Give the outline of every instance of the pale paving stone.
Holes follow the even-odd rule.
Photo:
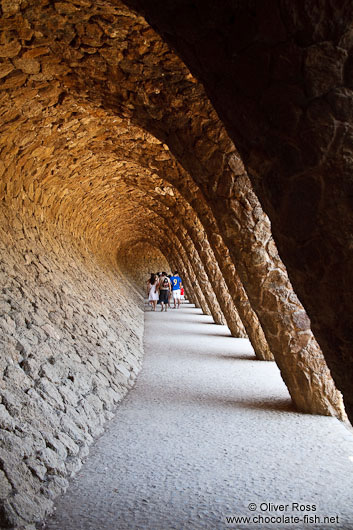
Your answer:
[[[135,387],[120,405],[116,416],[93,448],[89,458],[63,497],[58,500],[55,516],[46,522],[45,530],[167,530],[276,528],[321,530],[325,528],[351,529],[353,518],[352,500],[353,472],[353,436],[351,430],[335,418],[297,413],[293,409],[289,395],[275,364],[256,360],[248,340],[231,338],[227,327],[214,325],[210,318],[188,304],[180,310],[145,314],[146,327],[145,340],[146,357]],[[339,523],[324,527],[320,524],[227,525],[225,517],[231,515],[299,515],[291,510],[291,502],[316,505],[316,512],[298,512],[302,515],[338,516]],[[248,506],[250,502],[290,505],[287,512],[259,510],[250,513]]]

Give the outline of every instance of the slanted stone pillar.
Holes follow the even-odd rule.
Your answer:
[[[257,315],[250,304],[249,299],[240,279],[233,261],[229,253],[229,249],[225,244],[220,234],[212,212],[207,205],[203,197],[199,196],[190,202],[192,206],[198,214],[200,221],[206,232],[211,247],[217,260],[223,278],[228,288],[230,294],[255,352],[256,357],[260,360],[274,361],[274,358],[271,352]]]
[[[195,212],[187,202],[177,192],[177,199],[172,196],[158,196],[159,202],[168,205],[168,210],[173,212],[173,229],[176,220],[179,220],[179,230],[185,227],[183,238],[190,238],[191,245],[195,248],[200,259],[218,303],[225,321],[234,337],[246,337],[246,332],[230,294],[207,238],[205,231],[198,218]],[[171,222],[170,217],[164,217]],[[161,216],[160,206],[158,211]]]
[[[198,218],[196,213],[190,205],[173,185],[172,189],[169,182],[164,181],[163,187],[156,187],[155,181],[146,179],[140,183],[141,189],[149,195],[143,202],[150,209],[164,218],[174,233],[176,230],[176,223],[180,229],[184,227],[181,238],[184,240],[187,235],[190,238],[191,244],[196,250],[195,261],[201,260],[202,265],[201,272],[196,272],[200,275],[199,280],[204,276],[203,269],[209,279],[204,284],[208,290],[209,284],[212,289],[210,292],[209,304],[213,307],[213,315],[216,323],[226,323],[234,337],[246,337],[246,332],[242,323],[209,243],[204,229]],[[215,311],[217,301],[221,311]],[[215,320],[220,316],[222,317],[219,321]],[[208,213],[212,216],[210,209]]]
[[[189,259],[182,245],[178,239],[175,236],[173,242],[175,245],[175,252],[178,256],[181,262],[183,263],[184,273],[183,282],[186,278],[186,284],[188,289],[192,288],[198,304],[204,314],[211,316],[211,311],[206,300],[202,290],[201,289],[197,278],[192,267]]]
[[[187,228],[194,245],[201,259],[225,319],[229,329],[234,337],[243,338],[247,337],[245,329],[229,291],[219,268],[218,263],[209,244],[206,234],[204,232],[202,238],[197,237],[201,234],[194,229],[195,225],[188,225]]]
[[[180,241],[182,241],[187,253],[190,258],[190,262],[206,300],[212,316],[216,324],[223,325],[226,323],[221,309],[204,268],[201,260],[187,232],[180,227],[179,226],[176,232]]]
[[[246,337],[246,333],[237,311],[221,273],[214,255],[201,225],[196,229],[194,224],[188,221],[187,217],[183,215],[182,219],[186,229],[191,242],[194,246],[202,262],[203,266],[216,297],[220,308],[224,317],[225,321],[234,337]],[[196,214],[195,216],[195,224],[196,222]]]
[[[234,179],[233,184],[233,195],[231,199],[225,200],[214,199],[211,203],[214,214],[246,290],[250,301],[258,315],[269,345],[293,400],[298,409],[306,412],[343,417],[343,404],[341,395],[336,388],[322,353],[311,331],[309,318],[293,290],[285,268],[279,257],[276,247],[271,235],[270,223],[263,211],[253,191],[248,178],[245,174]]]
[[[199,191],[194,194],[193,204],[197,209],[202,219],[202,224],[194,208],[181,193],[174,188],[173,195],[167,195],[157,194],[156,199],[166,205],[173,212],[174,218],[179,218],[185,227],[201,259],[228,326],[234,337],[244,337],[248,334],[256,356],[260,360],[274,360],[273,356],[269,349],[266,339],[256,314],[252,309],[245,291],[237,274],[227,248],[218,232],[218,228],[215,222],[212,212]],[[153,192],[155,202],[155,186],[152,185],[145,190],[149,193]],[[153,211],[157,210],[160,216],[160,208],[150,207]],[[208,236],[213,243],[211,247]],[[244,323],[240,317],[241,313]],[[170,215],[165,218],[170,219]]]

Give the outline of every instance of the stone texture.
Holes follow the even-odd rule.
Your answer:
[[[146,285],[151,273],[161,272],[164,271],[170,274],[170,266],[164,253],[156,251],[156,247],[146,243],[132,241],[131,243],[124,241],[121,247],[118,248],[117,252],[119,264],[122,271],[129,279],[135,289],[144,296],[146,295]]]
[[[49,108],[53,119],[58,109],[53,107],[60,100],[68,111],[66,125],[50,127],[51,134],[31,147],[31,157],[50,157],[53,152],[52,140],[57,131],[66,135],[56,147],[56,155],[69,143],[76,148],[69,151],[72,158],[76,149],[76,167],[70,163],[73,175],[77,175],[78,155],[83,146],[86,154],[79,156],[79,168],[89,167],[89,175],[92,175],[92,157],[98,153],[103,156],[98,167],[94,162],[96,174],[100,175],[97,185],[104,181],[109,164],[117,169],[116,163],[112,162],[106,149],[111,144],[104,121],[105,111],[94,109],[94,118],[103,122],[98,134],[93,120],[89,101],[99,102],[107,108],[116,111],[121,117],[111,120],[120,124],[116,135],[114,150],[115,154],[127,150],[124,136],[131,136],[135,147],[129,151],[129,160],[135,156],[141,165],[141,148],[136,141],[137,137],[155,147],[156,154],[145,161],[153,168],[171,167],[170,148],[202,188],[208,197],[218,196],[231,199],[234,192],[234,176],[243,171],[242,163],[211,107],[205,98],[202,88],[179,61],[147,26],[144,21],[121,6],[112,12],[119,32],[110,37],[110,44],[117,49],[129,49],[123,57],[117,53],[117,57],[124,82],[114,89],[109,85],[109,92],[114,95],[116,104],[114,108],[105,90],[98,89],[103,78],[115,79],[113,73],[99,60],[89,69],[91,82],[87,83],[87,62],[95,52],[87,41],[80,48],[83,60],[81,66],[70,73],[74,55],[78,61],[77,48],[60,45],[64,35],[70,43],[75,16],[83,27],[79,39],[85,34],[95,34],[95,45],[99,48],[106,37],[88,24],[86,33],[85,24],[92,14],[84,9],[70,14],[71,19],[64,19],[49,8],[47,21],[40,19],[40,11],[32,10],[31,23],[34,28],[46,35],[46,39],[40,38],[31,46],[41,48],[49,42],[51,54],[40,55],[41,71],[48,81],[52,81],[51,89],[39,89],[38,103],[25,111],[38,116],[42,108]],[[92,222],[86,232],[87,241],[95,240],[98,226],[102,238],[105,234],[111,239],[112,206],[106,207],[102,220],[102,205],[112,198],[100,190],[98,197],[86,195],[81,213],[89,211]],[[48,185],[57,187],[60,198],[52,208],[51,214],[58,219],[59,224],[69,223],[68,214],[74,210],[78,200],[77,191],[73,193],[75,180],[71,179],[72,185],[67,188],[61,186],[61,180],[54,174],[46,176],[44,182]],[[135,86],[142,69],[136,66],[136,42],[127,39],[128,31],[138,30],[135,37],[140,40],[142,34],[151,47],[148,54],[143,54],[144,73],[146,97],[137,91],[128,91],[127,86]],[[134,128],[121,126],[122,117],[129,116],[139,123],[165,137],[166,144]],[[184,78],[189,90],[184,90],[183,97],[188,103],[188,123],[180,104],[179,84]],[[178,72],[173,85],[166,84],[165,76],[169,67]],[[6,191],[18,197],[18,182],[15,178],[7,187]],[[69,88],[77,94],[80,107],[66,95]],[[167,134],[159,129],[162,114],[169,128]],[[167,62],[159,63],[157,58],[162,52],[169,53]],[[249,227],[253,228],[250,213],[239,220],[244,224],[249,219]],[[88,102],[83,96],[83,75],[89,95]],[[92,181],[88,178],[81,191],[91,189]],[[85,107],[88,111],[86,120],[77,118]],[[120,217],[129,211],[129,205],[118,210]],[[33,197],[34,185],[28,184],[29,197]],[[21,94],[13,93],[12,98],[21,103]],[[5,119],[5,123],[12,123],[14,117],[13,113]],[[28,172],[26,156],[21,156],[21,161]],[[108,140],[102,154],[101,143],[103,139]],[[248,289],[248,277],[243,274],[242,279]],[[31,80],[31,85],[42,80],[34,76]],[[253,296],[251,301],[257,310],[258,301]],[[118,147],[116,141],[119,137],[124,142]],[[152,99],[160,94],[163,87],[163,98]],[[182,173],[174,163],[179,179]],[[258,259],[260,252],[248,259]],[[10,165],[9,177],[14,174]],[[48,115],[48,128],[52,121]],[[232,222],[239,222],[233,215]],[[77,133],[83,127],[83,135]],[[60,64],[60,53],[64,59]],[[153,85],[148,85],[148,78]],[[48,25],[50,20],[51,32]]]
[[[294,401],[301,410],[343,416],[341,401],[314,336],[305,309],[318,332],[336,379],[350,400],[349,370],[341,367],[341,360],[350,358],[349,289],[342,296],[340,275],[346,279],[351,260],[340,259],[350,253],[350,226],[343,223],[344,216],[350,220],[351,124],[352,60],[352,39],[347,26],[352,10],[345,1],[334,13],[332,26],[308,7],[305,17],[285,1],[281,13],[275,0],[266,8],[254,7],[255,26],[249,23],[249,6],[239,6],[230,29],[213,40],[217,23],[224,27],[224,2],[202,19],[172,16],[172,2],[160,9],[156,1],[148,8],[152,18],[166,17],[164,28],[174,21],[168,37],[191,32],[195,40],[176,39],[192,73],[143,18],[119,2],[26,2],[2,0],[0,52],[0,177],[2,274],[0,384],[0,414],[5,428],[0,439],[4,472],[13,492],[4,485],[4,525],[24,525],[39,520],[87,454],[87,449],[133,381],[140,366],[142,321],[141,297],[135,284],[145,280],[145,267],[162,263],[180,269],[191,300],[221,323],[224,313],[232,326],[234,305],[260,358],[275,358]],[[277,245],[304,300],[305,310],[294,292],[278,252]],[[134,247],[149,258],[142,265]],[[263,213],[262,204],[271,217],[276,245],[268,217]],[[206,0],[203,8],[206,14],[211,4]],[[209,100],[206,91],[223,121],[224,126]],[[337,307],[345,308],[342,320]],[[340,206],[340,216],[336,216],[335,204]],[[292,41],[284,39],[288,29]],[[206,90],[193,74],[205,82]],[[336,241],[341,250],[334,253]]]
[[[173,311],[166,314],[146,312],[144,367],[134,388],[118,408],[116,417],[94,447],[90,457],[63,497],[57,500],[54,516],[45,520],[45,530],[76,530],[83,526],[85,530],[145,529],[150,530],[164,529],[221,530],[255,528],[297,529],[305,527],[318,530],[329,527],[350,530],[353,515],[352,498],[352,469],[346,457],[351,454],[352,434],[342,423],[333,418],[301,414],[293,410],[287,390],[274,363],[260,363],[252,355],[252,349],[247,339],[233,339],[226,327],[215,326],[212,319],[186,303],[180,311]],[[292,508],[290,499],[312,499],[311,504],[316,504],[316,523],[307,525],[297,524],[228,524],[226,515],[247,516],[249,502],[262,503],[264,498],[273,499],[279,495],[288,503],[287,515],[299,515]],[[322,524],[324,514],[337,514],[339,524]],[[161,337],[159,329],[165,326],[169,329],[168,342]],[[271,516],[274,512],[269,508],[255,515]]]
[[[2,260],[1,265],[3,317],[0,322],[2,345],[0,384],[0,415],[1,423],[0,440],[1,484],[0,493],[2,504],[1,526],[26,526],[35,521],[40,522],[52,506],[52,499],[67,488],[67,479],[80,467],[94,436],[100,433],[109,411],[113,410],[134,381],[141,363],[143,318],[140,295],[131,295],[123,277],[101,262],[97,262],[83,249],[72,244],[68,235],[57,235],[53,229],[38,221],[24,220],[3,208],[1,212],[1,235]],[[86,408],[95,402],[94,415]],[[118,307],[124,307],[124,313],[116,312]],[[118,380],[119,392],[113,390]],[[74,319],[67,318],[69,314],[75,315]]]
[[[353,85],[352,35],[353,7],[350,0],[335,4],[318,0],[305,4],[274,0],[258,4],[219,2],[205,1],[199,10],[184,2],[126,0],[127,4],[138,10],[186,62],[192,73],[203,83],[216,110],[240,153],[260,201],[271,221],[274,237],[293,284],[309,315],[314,330],[336,382],[343,393],[348,413],[353,417],[351,345],[353,339],[351,322],[352,306],[352,279],[350,267],[352,260],[352,170],[351,89]],[[315,107],[315,119],[310,111]]]

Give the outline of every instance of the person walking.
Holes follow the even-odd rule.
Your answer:
[[[171,301],[172,295],[172,291],[170,290],[168,294],[168,307],[170,310],[171,306]],[[169,274],[167,275],[170,281],[171,281],[171,276],[173,275]]]
[[[175,271],[173,276],[170,278],[171,284],[172,292],[174,303],[174,309],[176,308],[180,308],[181,295],[182,281],[178,273],[178,271]]]
[[[171,283],[168,277],[167,276],[166,272],[162,272],[162,274],[159,279],[158,289],[159,291],[159,301],[161,305],[161,311],[165,310],[166,312],[168,308],[168,302],[169,294],[171,290]]]
[[[148,300],[151,307],[151,310],[156,311],[156,307],[158,299],[159,299],[158,286],[159,280],[158,282],[158,277],[153,273],[151,273],[151,276],[147,283],[147,290]]]

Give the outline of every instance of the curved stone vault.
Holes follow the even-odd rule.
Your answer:
[[[348,113],[349,88],[334,88],[343,80],[338,65],[344,62],[349,87],[351,37],[347,30],[350,11],[346,9],[347,27],[339,23],[340,13],[334,16],[335,31],[310,11],[307,20],[283,1],[278,34],[267,34],[262,18],[279,16],[277,1],[272,0],[267,15],[259,8],[252,10],[258,33],[238,31],[238,38],[231,42],[226,28],[217,41],[208,37],[227,15],[233,20],[232,8],[221,1],[220,12],[207,23],[201,14],[212,8],[208,0],[200,10],[200,31],[190,26],[189,6],[180,1],[180,14],[173,12],[179,2],[155,9],[159,2],[104,0],[39,1],[2,0],[0,55],[0,180],[3,296],[0,417],[5,428],[0,439],[0,477],[4,483],[0,521],[8,527],[40,521],[51,508],[53,498],[67,487],[67,479],[77,471],[92,441],[136,377],[141,363],[143,322],[142,295],[149,270],[178,268],[183,276],[189,299],[220,324],[226,323],[234,337],[248,337],[259,360],[275,360],[298,411],[345,417],[340,390],[350,415],[350,356],[346,351],[349,329],[337,308],[339,295],[345,309],[350,285],[346,272],[350,228],[348,168],[350,127],[341,125]],[[294,82],[295,68],[304,51],[306,93]],[[237,15],[231,25],[249,27],[249,12],[237,4]],[[285,26],[294,36],[273,52]],[[278,92],[283,79],[291,80],[291,90]],[[241,61],[243,47],[252,39],[264,45],[252,44]],[[267,83],[271,55],[273,86]],[[135,9],[142,9],[155,31]],[[293,33],[293,22],[298,14],[298,33]],[[342,184],[340,193],[332,175]]]

